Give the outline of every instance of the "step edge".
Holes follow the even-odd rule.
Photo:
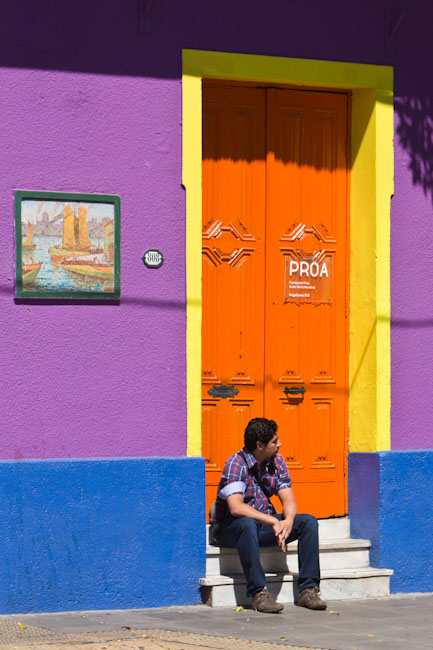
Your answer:
[[[346,548],[353,550],[358,548],[363,549],[367,549],[371,548],[371,541],[367,539],[347,538],[340,538],[342,539],[325,540],[319,541],[319,551],[336,550],[340,550]],[[233,548],[216,546],[207,544],[206,549],[206,554],[211,556],[222,555],[228,555],[237,553],[237,549]],[[285,554],[289,554],[297,552],[297,541],[289,543]],[[267,553],[272,553],[278,550],[276,546],[274,547],[262,547],[260,552]]]
[[[349,580],[354,580],[362,578],[372,578],[389,577],[393,575],[393,570],[387,569],[380,569],[372,567],[355,569],[345,569],[338,573],[338,570],[327,571],[323,571],[321,577],[321,581],[328,580],[342,579]],[[211,576],[203,578],[199,578],[199,586],[220,586],[238,584],[246,584],[245,577],[241,574],[236,574],[233,576]],[[286,582],[291,582],[297,579],[298,573],[266,573],[266,578],[267,582],[275,582],[279,581]]]

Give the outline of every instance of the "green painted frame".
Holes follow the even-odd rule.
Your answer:
[[[116,195],[98,194],[70,193],[23,190],[15,190],[15,219],[16,241],[16,298],[21,299],[33,298],[78,300],[118,300],[120,296],[120,197]],[[39,200],[45,200],[68,201],[92,203],[108,203],[114,206],[114,292],[66,291],[27,290],[23,289],[22,280],[22,241],[21,212],[23,200]]]

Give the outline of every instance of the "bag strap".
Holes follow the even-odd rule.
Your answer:
[[[272,494],[268,492],[268,491],[259,475],[256,464],[251,468],[251,472],[256,480],[259,486],[267,498],[272,508],[274,514],[277,512],[270,498]],[[248,472],[250,473],[250,469],[245,455],[241,449],[238,453],[245,462],[246,463]]]

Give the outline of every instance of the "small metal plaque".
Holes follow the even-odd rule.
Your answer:
[[[215,385],[210,389],[208,390],[208,394],[212,396],[212,397],[225,399],[226,398],[232,398],[236,396],[240,392],[235,386]]]
[[[163,255],[160,250],[154,249],[150,249],[144,253],[142,259],[144,264],[149,268],[157,268],[161,267],[164,261]]]

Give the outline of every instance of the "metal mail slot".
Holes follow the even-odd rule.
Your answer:
[[[299,387],[295,386],[291,387],[286,387],[282,390],[287,396],[292,395],[297,395],[301,394],[303,395],[306,391],[305,387],[303,386]]]
[[[225,399],[226,398],[232,398],[240,392],[235,386],[215,385],[210,389],[208,390],[208,394],[212,396],[212,397]]]

